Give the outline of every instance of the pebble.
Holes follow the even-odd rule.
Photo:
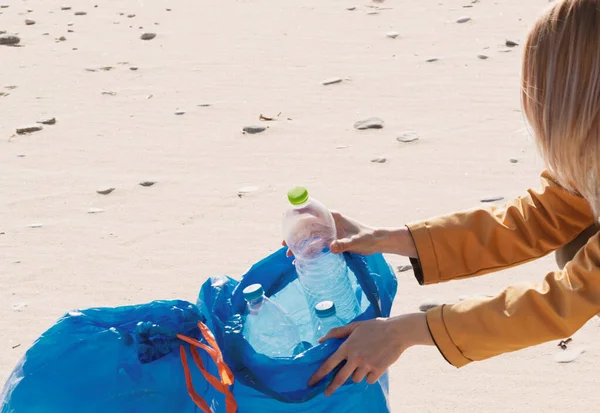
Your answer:
[[[459,24],[468,22],[472,20],[471,17],[465,16],[461,16],[463,17],[458,18],[456,22],[459,23]]]
[[[399,36],[399,33],[395,31],[389,31],[391,32],[387,32],[386,35],[389,38],[395,39],[396,38]]]
[[[149,187],[154,185],[158,182],[154,181],[143,181],[139,183],[139,185],[145,187]]]
[[[17,304],[12,304],[12,306],[11,307],[13,311],[18,312],[22,312],[27,306],[27,304],[25,303],[15,303]]]
[[[322,84],[326,86],[329,85],[338,84],[336,83],[340,83],[344,80],[341,78],[337,77],[335,78],[330,78],[323,81]]]
[[[100,93],[103,95],[116,96],[117,93],[113,91],[104,91]]]
[[[517,42],[507,39],[505,42],[505,45],[508,47],[515,47],[519,45]]]
[[[481,200],[482,203],[490,203],[500,201],[504,199],[504,197],[500,196],[491,196],[493,197],[489,197],[482,199]]]
[[[81,11],[77,11],[79,12],[75,12],[74,15],[76,16],[80,16],[87,15],[87,12]]]
[[[519,162],[518,159],[514,158],[510,158],[509,161],[514,164]]]
[[[419,310],[422,312],[426,312],[431,309],[439,306],[443,304],[438,301],[434,300],[429,300],[422,302],[419,306]]]
[[[138,69],[138,67],[135,67],[133,66],[129,68],[131,71],[137,71]]]
[[[1,6],[0,4],[0,8],[7,8],[10,6],[6,4],[2,4]]]
[[[26,19],[25,22],[26,25],[33,25],[37,22],[34,20],[30,19]]]
[[[379,13],[379,11],[371,11],[367,12],[367,15],[378,15]]]
[[[176,110],[175,115],[183,115],[186,113],[183,111],[177,111]]]
[[[428,59],[424,62],[430,63],[435,62],[440,60],[441,59],[437,57],[433,57]]]
[[[128,14],[127,17],[129,18],[133,18],[137,15],[133,14]]]
[[[267,129],[265,126],[260,126],[252,125],[250,126],[245,126],[243,129],[243,133],[255,134],[263,132]]]
[[[28,225],[29,228],[42,228],[43,226],[43,224],[39,223],[36,223]]]
[[[345,10],[352,11],[356,10],[356,7],[354,6],[350,7],[349,7]]]
[[[210,107],[213,105],[211,104],[206,103],[197,105],[199,107]]]
[[[384,163],[388,160],[384,157],[377,157],[372,159],[371,158],[371,162],[376,163]]]
[[[91,214],[95,214],[105,212],[105,210],[100,208],[93,207],[88,209],[87,213]]]
[[[156,34],[154,33],[144,33],[139,37],[143,40],[151,40],[155,38],[156,36]]]
[[[249,186],[245,187],[238,189],[237,193],[238,197],[242,197],[251,193],[258,191],[260,188],[256,186]]]
[[[36,122],[36,123],[48,125],[52,125],[56,124],[56,118],[52,117],[53,118],[45,118]]]
[[[72,33],[75,31],[71,29],[68,29],[67,31],[68,33]]]
[[[381,119],[376,117],[372,117],[356,122],[354,125],[355,128],[359,130],[374,129],[382,129],[384,126],[384,121]]]
[[[68,24],[67,22],[67,26],[72,26],[75,24],[73,22],[69,22]]]
[[[63,11],[66,11],[71,10],[71,6],[61,6],[61,8],[59,8]]]
[[[405,272],[409,271],[413,269],[413,266],[408,264],[409,265],[401,265],[396,268],[398,272]]]
[[[20,43],[20,39],[18,36],[14,35],[7,34],[3,34],[1,35],[0,36],[0,45],[16,45]]]
[[[32,126],[27,126],[19,128],[16,129],[16,133],[19,134],[28,134],[34,132],[40,131],[44,128],[42,126],[38,125],[30,125]]]
[[[398,142],[404,143],[408,143],[416,141],[419,139],[418,135],[414,132],[405,132],[396,138]]]
[[[57,40],[63,42],[61,41],[66,41],[66,37],[64,36],[62,36],[57,39]]]
[[[490,57],[489,56],[482,54],[478,54],[477,57],[482,60],[486,60]]]
[[[103,188],[96,190],[97,193],[103,195],[107,195],[113,192],[116,189],[113,187],[105,187],[107,188]]]

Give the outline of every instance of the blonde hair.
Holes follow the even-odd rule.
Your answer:
[[[536,23],[528,36],[525,46],[522,79],[522,100],[525,116],[532,129],[541,153],[550,171],[562,186],[570,190],[579,193],[589,201],[597,217],[600,216],[600,0],[563,0],[553,4]]]

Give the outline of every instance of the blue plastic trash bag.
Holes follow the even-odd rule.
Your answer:
[[[69,312],[39,338],[26,353],[9,378],[0,397],[0,413],[196,413],[202,411],[190,397],[186,383],[186,373],[190,374],[195,390],[215,412],[225,412],[223,395],[217,392],[197,368],[183,369],[182,358],[193,359],[195,354],[211,374],[219,374],[207,352],[195,350],[176,336],[181,333],[191,340],[202,340],[198,323],[205,320],[195,305],[184,301],[156,301],[148,304],[113,308],[98,308]]]
[[[387,372],[376,384],[370,385],[364,380],[360,383],[355,383],[350,380],[329,398],[324,398],[323,391],[337,370],[311,389],[307,385],[308,380],[318,368],[341,344],[343,340],[329,340],[323,344],[315,346],[293,358],[273,359],[256,353],[243,337],[242,332],[245,304],[242,291],[249,284],[260,283],[264,287],[266,295],[286,309],[298,323],[304,332],[311,328],[309,310],[291,258],[286,257],[286,250],[282,249],[256,264],[244,275],[241,282],[225,276],[211,278],[202,287],[197,304],[211,329],[235,378],[233,393],[238,405],[238,413],[289,413],[294,412],[333,413],[390,412],[388,401],[388,381]],[[349,268],[356,293],[363,312],[356,320],[362,320],[389,316],[397,287],[397,281],[392,270],[381,254],[366,257],[353,254],[344,254]]]

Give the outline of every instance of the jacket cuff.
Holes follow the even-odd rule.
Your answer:
[[[458,347],[454,343],[444,323],[443,316],[445,305],[444,305],[433,308],[426,313],[426,317],[429,330],[438,349],[443,356],[449,363],[458,368],[468,364],[473,361],[465,357]]]
[[[407,225],[415,244],[418,256],[418,266],[414,266],[417,279],[421,285],[434,284],[440,282],[440,276],[438,267],[438,263],[427,221],[425,221]]]

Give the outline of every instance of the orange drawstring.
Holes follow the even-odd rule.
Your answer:
[[[233,373],[226,364],[223,358],[222,353],[210,329],[203,323],[199,321],[198,326],[202,334],[208,345],[186,336],[178,334],[177,337],[190,344],[190,352],[195,363],[207,381],[217,390],[225,395],[226,413],[235,413],[237,409],[237,404],[229,388],[234,382]],[[187,361],[187,356],[183,344],[180,347],[180,354],[186,378],[186,385],[191,398],[202,411],[204,413],[214,413],[207,403],[195,390],[193,386],[191,375]],[[217,367],[219,373],[220,379],[212,375],[206,370],[196,347],[203,349],[209,354]]]

